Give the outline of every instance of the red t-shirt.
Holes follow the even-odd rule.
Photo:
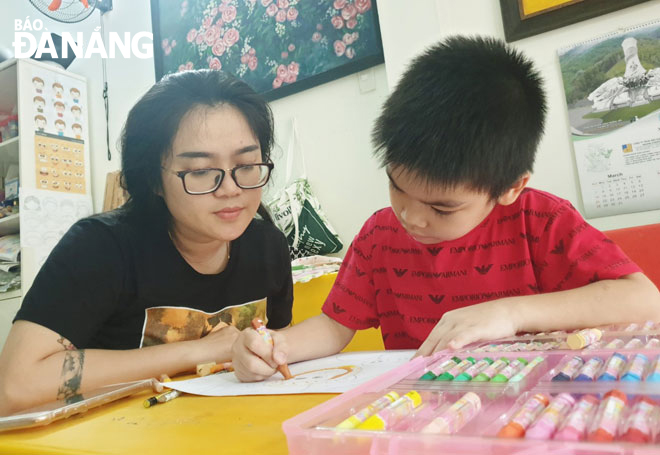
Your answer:
[[[380,326],[386,349],[403,349],[418,348],[445,312],[486,301],[507,297],[552,292],[580,287],[598,280],[615,279],[641,270],[605,235],[588,224],[568,201],[538,190],[525,189],[514,203],[507,206],[497,205],[479,225],[461,238],[432,245],[421,244],[408,235],[390,208],[381,209],[369,218],[349,248],[334,285],[323,307],[323,313],[353,330]]]

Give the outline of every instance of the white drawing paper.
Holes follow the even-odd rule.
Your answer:
[[[314,393],[342,393],[358,386],[411,360],[415,350],[393,350],[385,351],[350,352],[288,365],[294,378],[284,381],[279,372],[262,382],[250,383],[239,382],[234,373],[218,373],[208,376],[186,380],[163,383],[163,386],[192,394],[208,396],[271,395]]]

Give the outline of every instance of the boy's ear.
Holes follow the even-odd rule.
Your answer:
[[[526,186],[531,176],[530,172],[526,172],[508,189],[498,198],[497,203],[501,205],[509,205],[516,201],[518,197],[522,191]]]

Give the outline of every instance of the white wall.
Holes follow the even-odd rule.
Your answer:
[[[557,53],[557,49],[570,44],[602,35],[620,28],[660,18],[660,0],[653,0],[648,2],[511,43],[532,58],[545,79],[549,105],[548,118],[545,135],[538,151],[535,169],[530,185],[568,199],[583,213],[577,170],[573,159],[569,125]],[[412,2],[401,2],[386,0],[378,3],[386,58],[387,78],[392,88],[400,76],[408,61],[425,47],[445,36],[455,34],[487,35],[504,38],[499,2],[492,0],[416,0]],[[602,230],[660,222],[660,210],[589,219],[589,223]],[[420,18],[422,26],[416,26],[416,21],[410,18]]]
[[[503,37],[499,3],[494,0],[418,0],[410,1],[380,0],[378,5],[387,66],[379,65],[366,73],[375,79],[375,90],[361,94],[357,73],[271,103],[276,119],[277,140],[285,150],[289,140],[291,118],[297,118],[301,144],[307,156],[307,175],[318,198],[345,243],[349,243],[364,221],[373,211],[388,204],[386,178],[371,155],[370,132],[379,108],[410,59],[428,45],[447,35],[456,33],[483,34]],[[556,49],[625,26],[660,18],[660,0],[653,0],[642,4],[513,43],[534,60],[544,75],[549,97],[549,113],[547,130],[539,152],[532,185],[571,200],[578,208],[582,208],[576,170],[573,159],[565,104]],[[106,173],[119,168],[119,157],[115,146],[128,110],[154,81],[153,61],[134,58],[106,60],[110,95],[110,140],[113,153],[112,162],[106,159],[105,128],[102,94],[102,69],[100,58],[75,61],[69,69],[89,79],[93,193],[96,210],[101,209]],[[114,10],[104,15],[105,31],[138,33],[151,30],[149,1],[115,0]],[[42,17],[27,1],[0,0],[0,47],[10,48],[13,40],[13,18]],[[659,222],[660,210],[589,220],[598,228],[607,229]],[[83,23],[68,26],[45,20],[50,31],[90,32],[100,24],[98,12]],[[283,152],[276,152],[275,158],[278,174],[270,191],[280,185],[284,171]]]

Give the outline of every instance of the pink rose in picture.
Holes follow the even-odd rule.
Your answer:
[[[359,37],[359,33],[358,32],[354,32],[350,35],[352,35],[353,41],[353,42],[357,41]]]
[[[249,60],[249,56],[247,54],[243,54],[240,59],[241,63],[243,64],[247,64]]]
[[[204,35],[200,33],[196,36],[195,42],[199,45],[204,41]]]
[[[297,18],[298,14],[298,10],[294,7],[290,7],[287,11],[287,20],[289,21],[293,21]]]
[[[255,57],[253,57],[249,59],[248,64],[248,68],[252,71],[253,71],[257,68],[258,64],[258,59]]]
[[[167,38],[162,41],[162,48],[165,49],[169,44],[169,40]]]
[[[321,25],[320,23],[316,25],[316,29],[317,31],[321,31],[323,28],[322,23]]]
[[[297,77],[297,74],[287,73],[287,75],[284,80],[284,82],[290,84],[296,81]]]
[[[193,63],[189,61],[189,62],[186,63],[185,68],[187,70],[193,70],[194,68],[194,67]]]
[[[357,19],[353,18],[350,18],[346,23],[346,27],[349,29],[354,29],[357,25]]]
[[[345,44],[341,41],[337,39],[334,43],[334,49],[336,56],[340,56],[344,55],[346,48]]]
[[[285,10],[283,9],[281,9],[276,13],[275,20],[278,22],[282,23],[286,21],[287,15]]]
[[[164,55],[170,55],[170,54],[172,50],[172,48],[168,46],[169,47],[164,48]]]
[[[334,16],[331,18],[331,22],[335,29],[339,29],[343,28],[344,24],[344,23],[343,19],[339,16]]]
[[[250,48],[248,51],[249,56],[250,55],[254,55],[256,54],[256,50],[254,48]]]
[[[230,29],[226,31],[223,39],[224,41],[225,46],[228,48],[232,46],[238,42],[240,37],[238,30],[234,28],[230,28]]]
[[[288,50],[289,52],[293,52],[295,50],[296,46],[292,43],[290,45],[289,43]]]
[[[288,52],[285,51],[281,53],[281,58],[284,59],[288,58]]]
[[[353,41],[352,34],[348,33],[345,33],[342,38],[342,41],[347,45],[349,45],[353,43]]]
[[[281,78],[277,77],[273,80],[273,88],[276,89],[282,86],[283,81]]]
[[[211,26],[206,32],[204,36],[204,40],[208,46],[213,46],[213,45],[220,36],[221,33],[219,28],[216,26]]]
[[[276,15],[278,11],[278,7],[274,4],[272,4],[268,6],[266,10],[266,14],[271,17],[275,16]]]
[[[222,28],[224,26],[224,22],[221,17],[220,19],[217,20],[215,25],[220,28]]]
[[[347,58],[351,59],[355,56],[355,52],[353,48],[352,47],[348,47],[346,50],[345,54]]]
[[[180,66],[179,64],[178,71],[179,72],[181,72],[186,70],[186,68],[182,63]]]
[[[210,16],[214,18],[218,13],[218,9],[219,8],[215,7],[211,10],[211,12]]]
[[[213,44],[212,49],[212,53],[217,56],[219,56],[223,55],[226,49],[226,48],[222,40],[218,40]]]
[[[318,32],[314,32],[312,36],[312,41],[315,42],[320,42],[322,35]]]
[[[355,0],[354,4],[358,13],[360,14],[364,14],[366,12],[371,9],[371,0]]]
[[[262,6],[267,7],[274,1],[272,0],[261,0],[261,2]]]
[[[355,6],[351,4],[347,4],[341,11],[341,15],[344,20],[348,20],[355,17],[357,13],[357,10]]]
[[[287,70],[289,74],[293,74],[297,76],[299,73],[299,64],[296,62],[292,62],[288,65]]]
[[[285,65],[281,64],[280,64],[277,69],[277,71],[276,73],[278,78],[284,79],[288,73],[287,67]]]
[[[347,1],[345,0],[335,0],[333,4],[333,7],[337,10],[341,10],[347,3]]]
[[[222,4],[218,7],[218,11],[221,13],[223,13],[227,7],[227,5],[223,3],[224,4]]]
[[[210,61],[209,64],[209,68],[213,70],[220,70],[222,67],[222,65],[220,61],[217,57],[213,57]]]
[[[177,41],[176,40],[172,40],[171,45],[172,48],[176,46],[177,45]]]
[[[213,21],[213,17],[208,16],[204,18],[202,24],[204,29],[206,29],[210,27]]]
[[[289,0],[277,0],[277,6],[282,9],[285,9],[289,7]]]
[[[225,23],[229,23],[233,21],[236,17],[237,13],[237,11],[236,7],[232,5],[228,5],[224,12],[222,14],[222,18]]]

